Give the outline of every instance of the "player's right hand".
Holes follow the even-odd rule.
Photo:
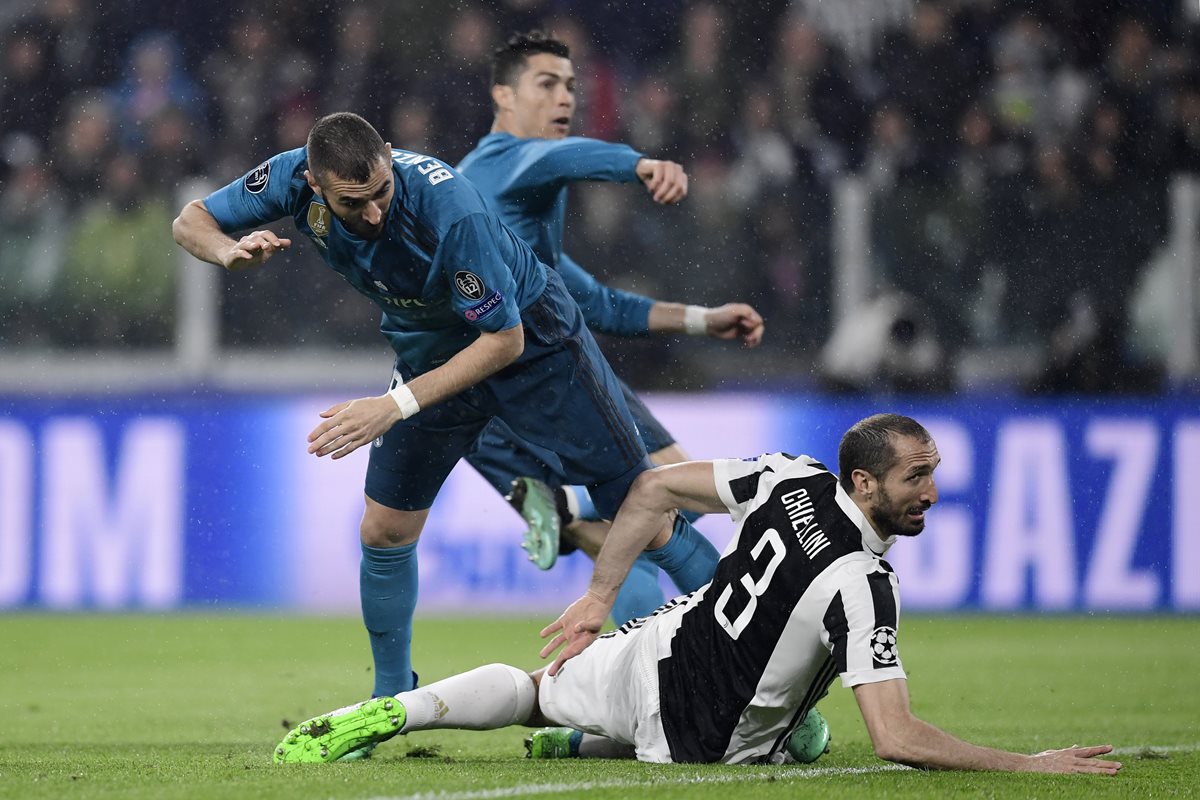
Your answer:
[[[708,335],[721,339],[728,340],[739,338],[746,347],[756,347],[761,343],[764,331],[764,323],[760,314],[752,307],[743,303],[728,303],[706,311],[705,318]]]
[[[265,262],[278,252],[291,246],[291,239],[278,237],[272,231],[253,231],[244,236],[220,256],[222,265],[232,272],[257,266]]]
[[[565,645],[548,669],[548,674],[553,677],[566,661],[582,652],[597,638],[606,618],[610,612],[612,603],[607,603],[589,591],[569,606],[557,620],[546,627],[539,633],[542,638],[558,633],[540,652],[541,658],[547,658],[559,647]]]
[[[1029,771],[1060,773],[1086,773],[1115,775],[1122,767],[1121,762],[1101,760],[1094,757],[1110,753],[1114,748],[1110,745],[1080,747],[1076,745],[1069,748],[1045,751],[1029,757]]]
[[[685,199],[688,189],[688,177],[681,164],[671,161],[643,158],[637,162],[635,170],[656,203],[663,204],[675,204]]]

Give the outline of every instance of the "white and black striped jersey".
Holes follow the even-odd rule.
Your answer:
[[[748,461],[726,460],[713,462],[718,490],[738,529],[721,559],[712,582],[657,613],[659,693],[662,723],[673,761],[738,763],[768,759],[782,751],[786,739],[840,673],[846,686],[906,677],[898,656],[896,637],[899,611],[898,581],[882,556],[895,538],[881,539],[832,473],[813,458],[774,454]]]

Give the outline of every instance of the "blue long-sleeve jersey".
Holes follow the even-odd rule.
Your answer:
[[[501,222],[475,186],[455,170],[429,156],[393,149],[392,168],[395,188],[383,235],[373,240],[363,239],[348,231],[306,183],[307,149],[300,148],[277,155],[203,200],[224,233],[257,227],[290,215],[299,231],[315,243],[327,264],[383,309],[381,329],[411,377],[437,366],[471,343],[481,331],[495,332],[517,326],[521,312],[536,300],[546,286],[546,269],[529,246]]]
[[[506,133],[493,133],[483,138],[458,167],[478,188],[506,224],[531,246],[540,260],[558,270],[570,292],[582,310],[589,328],[622,337],[648,333],[648,318],[653,299],[603,285],[563,252],[564,224],[568,184],[573,181],[593,180],[617,182],[636,182],[636,163],[644,156],[628,146],[575,136],[559,140],[522,138]]]

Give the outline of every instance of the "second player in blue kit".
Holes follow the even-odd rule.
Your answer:
[[[663,333],[689,333],[758,344],[763,332],[762,319],[750,305],[734,302],[711,309],[658,300],[604,285],[563,251],[568,184],[580,181],[642,183],[655,202],[672,205],[687,196],[687,177],[679,163],[647,157],[626,145],[569,135],[576,106],[576,79],[565,43],[536,31],[512,36],[492,57],[493,129],[458,166],[474,182],[503,221],[529,244],[540,260],[558,272],[582,311],[588,327],[598,332],[624,337]],[[556,489],[558,515],[573,522],[567,542],[580,545],[592,555],[607,530],[607,523],[586,524],[603,516],[590,506],[588,493],[580,487],[563,487],[568,481],[556,454],[529,443],[498,419],[488,426],[468,460],[498,491],[506,492],[514,479],[531,477]],[[617,380],[649,454],[656,464],[675,463],[687,457],[674,438],[628,386]],[[662,600],[655,569],[643,559],[624,587],[612,614],[617,622],[651,612]],[[556,551],[547,552],[538,528],[548,515],[543,507],[537,511],[526,542],[532,556],[543,568],[552,564]]]

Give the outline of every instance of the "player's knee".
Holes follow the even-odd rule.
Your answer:
[[[403,546],[417,541],[421,532],[426,514],[422,512],[406,512],[369,505],[360,524],[360,538],[362,543],[370,547],[386,548]]]

